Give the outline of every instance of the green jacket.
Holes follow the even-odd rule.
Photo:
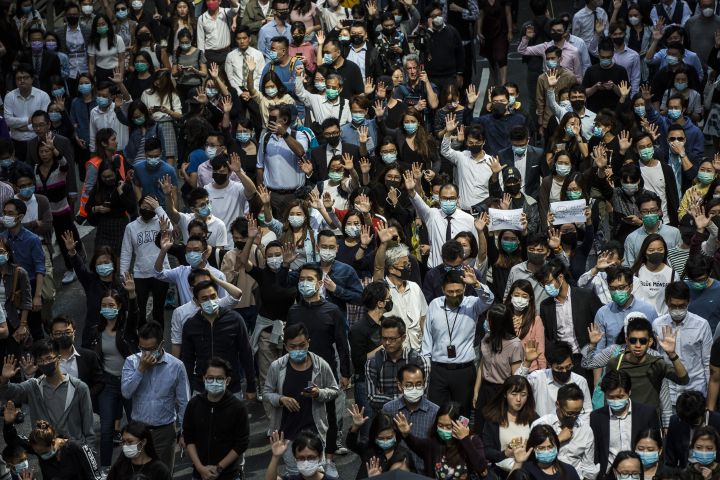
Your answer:
[[[682,377],[678,375],[673,365],[665,362],[663,358],[647,355],[640,362],[632,353],[626,352],[620,355],[612,357],[607,365],[608,368],[624,370],[630,376],[632,384],[631,391],[631,397],[634,401],[653,406],[660,411],[660,392],[663,379],[667,379],[681,385],[689,384],[689,377],[687,373]]]

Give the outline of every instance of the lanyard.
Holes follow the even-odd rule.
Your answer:
[[[445,314],[447,330],[448,330],[449,340],[449,344],[452,345],[452,337],[454,329],[456,325],[458,314],[459,316],[460,305],[458,305],[453,321],[452,328],[450,327],[447,307],[445,304],[443,308]]]

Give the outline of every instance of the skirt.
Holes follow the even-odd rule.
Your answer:
[[[122,241],[126,227],[129,222],[128,218],[108,218],[100,221],[97,226],[95,238],[95,247],[96,251],[99,246],[108,245],[116,254],[121,251]]]
[[[177,140],[174,122],[170,120],[157,122],[157,128],[161,131],[162,139],[162,146],[165,157],[177,158],[178,154],[177,144]]]

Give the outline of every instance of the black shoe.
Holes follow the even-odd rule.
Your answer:
[[[15,423],[16,424],[21,424],[24,422],[25,418],[25,416],[23,412],[22,411],[18,411],[16,416]]]

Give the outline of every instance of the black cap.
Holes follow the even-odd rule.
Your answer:
[[[517,168],[513,167],[507,167],[503,169],[503,181],[505,182],[511,179],[520,180],[521,180],[521,176],[519,171]]]

